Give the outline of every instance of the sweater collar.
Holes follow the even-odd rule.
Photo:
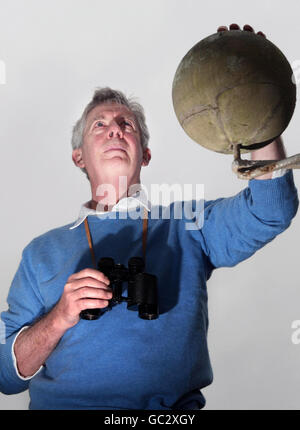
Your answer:
[[[144,187],[141,183],[141,188],[132,195],[128,197],[125,197],[121,199],[112,207],[111,212],[130,211],[142,206],[149,212],[151,209],[151,205],[147,197],[147,194]],[[73,229],[77,227],[84,221],[87,216],[93,215],[95,216],[109,213],[106,211],[101,211],[95,210],[90,208],[90,201],[82,204],[80,210],[79,215],[77,219],[74,224],[69,229]]]

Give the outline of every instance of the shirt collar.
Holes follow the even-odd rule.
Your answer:
[[[127,211],[132,210],[138,207],[143,207],[149,212],[151,209],[151,205],[147,197],[147,194],[142,183],[141,188],[132,195],[128,197],[125,197],[121,199],[112,207],[111,212],[116,211]],[[90,201],[82,204],[80,210],[79,215],[77,219],[74,224],[69,229],[73,229],[77,227],[84,221],[87,216],[94,215],[98,215],[107,214],[109,211],[98,211],[90,208],[89,205]]]

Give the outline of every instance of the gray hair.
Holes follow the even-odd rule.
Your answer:
[[[71,142],[73,150],[79,148],[83,145],[83,135],[86,124],[86,120],[89,112],[97,106],[106,103],[114,103],[124,105],[135,115],[140,132],[141,144],[143,149],[147,149],[150,135],[146,124],[144,110],[140,103],[133,97],[126,97],[123,92],[106,87],[101,88],[97,88],[90,103],[86,107],[80,119],[75,124],[73,128]],[[80,169],[86,174],[89,180],[85,167]]]

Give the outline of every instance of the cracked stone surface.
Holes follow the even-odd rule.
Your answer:
[[[239,143],[246,146],[268,141],[282,134],[289,123],[294,111],[296,99],[296,87],[292,80],[292,70],[287,60],[281,51],[271,42],[253,33],[237,30],[218,33],[210,36],[197,43],[184,57],[178,67],[173,82],[172,96],[175,113],[181,125],[185,131],[194,141],[211,150],[223,153],[233,153],[233,144]]]

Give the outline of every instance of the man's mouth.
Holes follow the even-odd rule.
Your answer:
[[[115,151],[119,151],[126,152],[124,149],[118,148],[111,148],[105,151],[106,152]]]
[[[112,143],[114,144],[110,144],[109,147],[103,152],[108,152],[113,150],[117,150],[121,151],[126,152],[126,151],[123,145],[122,145],[118,143]]]

